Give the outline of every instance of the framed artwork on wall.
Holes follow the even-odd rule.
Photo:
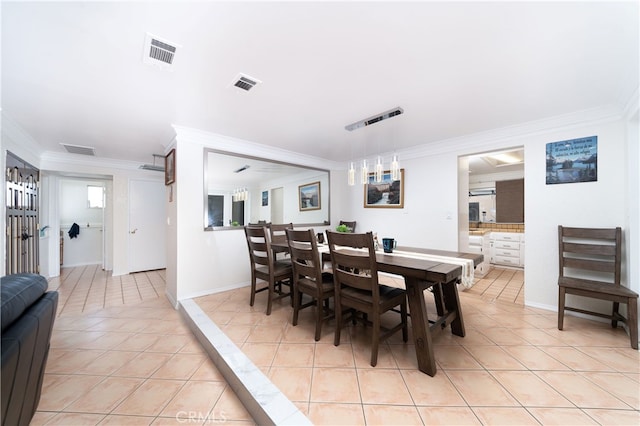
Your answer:
[[[400,169],[400,180],[392,180],[391,171],[384,171],[381,182],[375,182],[375,173],[368,174],[368,181],[364,186],[364,208],[404,208],[404,169]]]
[[[320,187],[320,181],[299,186],[299,210],[302,211],[318,210],[321,208]]]
[[[546,185],[597,181],[597,159],[598,155],[597,150],[597,136],[581,138],[550,143],[546,143]]]
[[[262,206],[268,206],[268,195],[269,195],[268,191],[262,191]]]
[[[172,149],[165,157],[165,185],[171,185],[175,180],[175,149]]]

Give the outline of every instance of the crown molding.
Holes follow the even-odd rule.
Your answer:
[[[317,168],[324,169],[335,170],[345,168],[344,164],[326,159],[287,150],[215,133],[173,124],[172,126],[176,133],[176,140],[182,140],[201,145],[204,147],[224,151],[235,154],[245,155]]]
[[[480,152],[496,148],[496,144],[502,147],[517,145],[516,140],[526,137],[546,134],[574,128],[611,122],[622,119],[622,112],[618,107],[610,105],[589,109],[520,124],[477,133],[426,144],[397,152],[402,157],[415,158],[452,153],[458,153],[462,152],[469,153]]]
[[[21,157],[25,157],[24,153],[25,153],[35,159],[39,160],[43,150],[41,146],[20,126],[9,116],[2,110],[0,110],[1,122],[2,145],[5,149],[9,145],[9,150],[12,150],[12,145],[18,144],[22,153]],[[40,167],[39,163],[32,166]],[[8,144],[6,142],[7,140],[11,142]]]

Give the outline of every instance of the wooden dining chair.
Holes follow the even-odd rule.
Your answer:
[[[267,308],[267,315],[271,314],[272,306],[272,302],[291,295],[292,266],[289,260],[283,261],[276,260],[273,251],[271,247],[270,234],[266,227],[252,226],[245,226],[244,228],[248,247],[251,266],[251,287],[250,306],[254,305],[256,292],[268,291]],[[265,281],[267,285],[261,288],[257,288],[257,279]],[[289,285],[289,292],[283,292],[282,285]]]
[[[299,310],[315,305],[315,341],[320,341],[322,324],[326,320],[331,318],[335,315],[329,308],[329,300],[334,294],[334,288],[333,275],[328,272],[323,272],[322,259],[318,249],[316,237],[313,229],[301,230],[285,229],[289,245],[293,274],[294,309],[292,323],[295,327],[298,322]],[[302,305],[302,294],[310,296],[312,300]]]
[[[638,321],[637,308],[638,294],[628,288],[621,285],[621,261],[622,235],[621,228],[575,228],[558,226],[559,252],[559,276],[558,329],[563,330],[564,311],[573,311],[581,313],[610,319],[612,327],[617,327],[618,321],[626,323],[628,327],[632,348],[638,349]],[[566,294],[571,294],[613,302],[612,314],[608,314],[566,306],[565,301]],[[620,303],[627,304],[627,318],[618,312]]]
[[[334,342],[335,347],[339,345],[344,312],[351,310],[365,314],[365,324],[372,323],[372,338],[371,365],[376,366],[377,362],[379,343],[401,329],[404,341],[408,341],[407,310],[406,290],[379,284],[376,257],[372,231],[365,234],[343,233],[327,231],[328,240],[333,269],[335,292],[335,306],[336,324]],[[384,327],[381,323],[381,314],[393,310],[400,305],[400,323],[390,328]]]
[[[268,227],[269,229],[272,242],[285,243],[287,242],[285,231],[287,229],[293,229],[293,223],[283,224],[272,224]]]

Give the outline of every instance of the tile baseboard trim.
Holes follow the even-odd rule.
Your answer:
[[[180,300],[178,309],[187,324],[215,365],[227,381],[256,423],[262,425],[313,425],[310,421],[250,360],[217,326],[199,306],[191,299]]]

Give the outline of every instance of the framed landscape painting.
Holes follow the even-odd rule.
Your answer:
[[[320,181],[299,186],[299,210],[302,211],[318,210],[321,208],[320,187]]]
[[[598,175],[598,145],[597,136],[591,136],[582,138],[550,143],[546,144],[546,184],[559,184],[597,181]]]
[[[368,182],[364,186],[364,208],[404,208],[404,169],[400,169],[400,180],[393,180],[390,171],[383,171],[382,182],[375,182],[375,173],[370,173],[368,177]]]

